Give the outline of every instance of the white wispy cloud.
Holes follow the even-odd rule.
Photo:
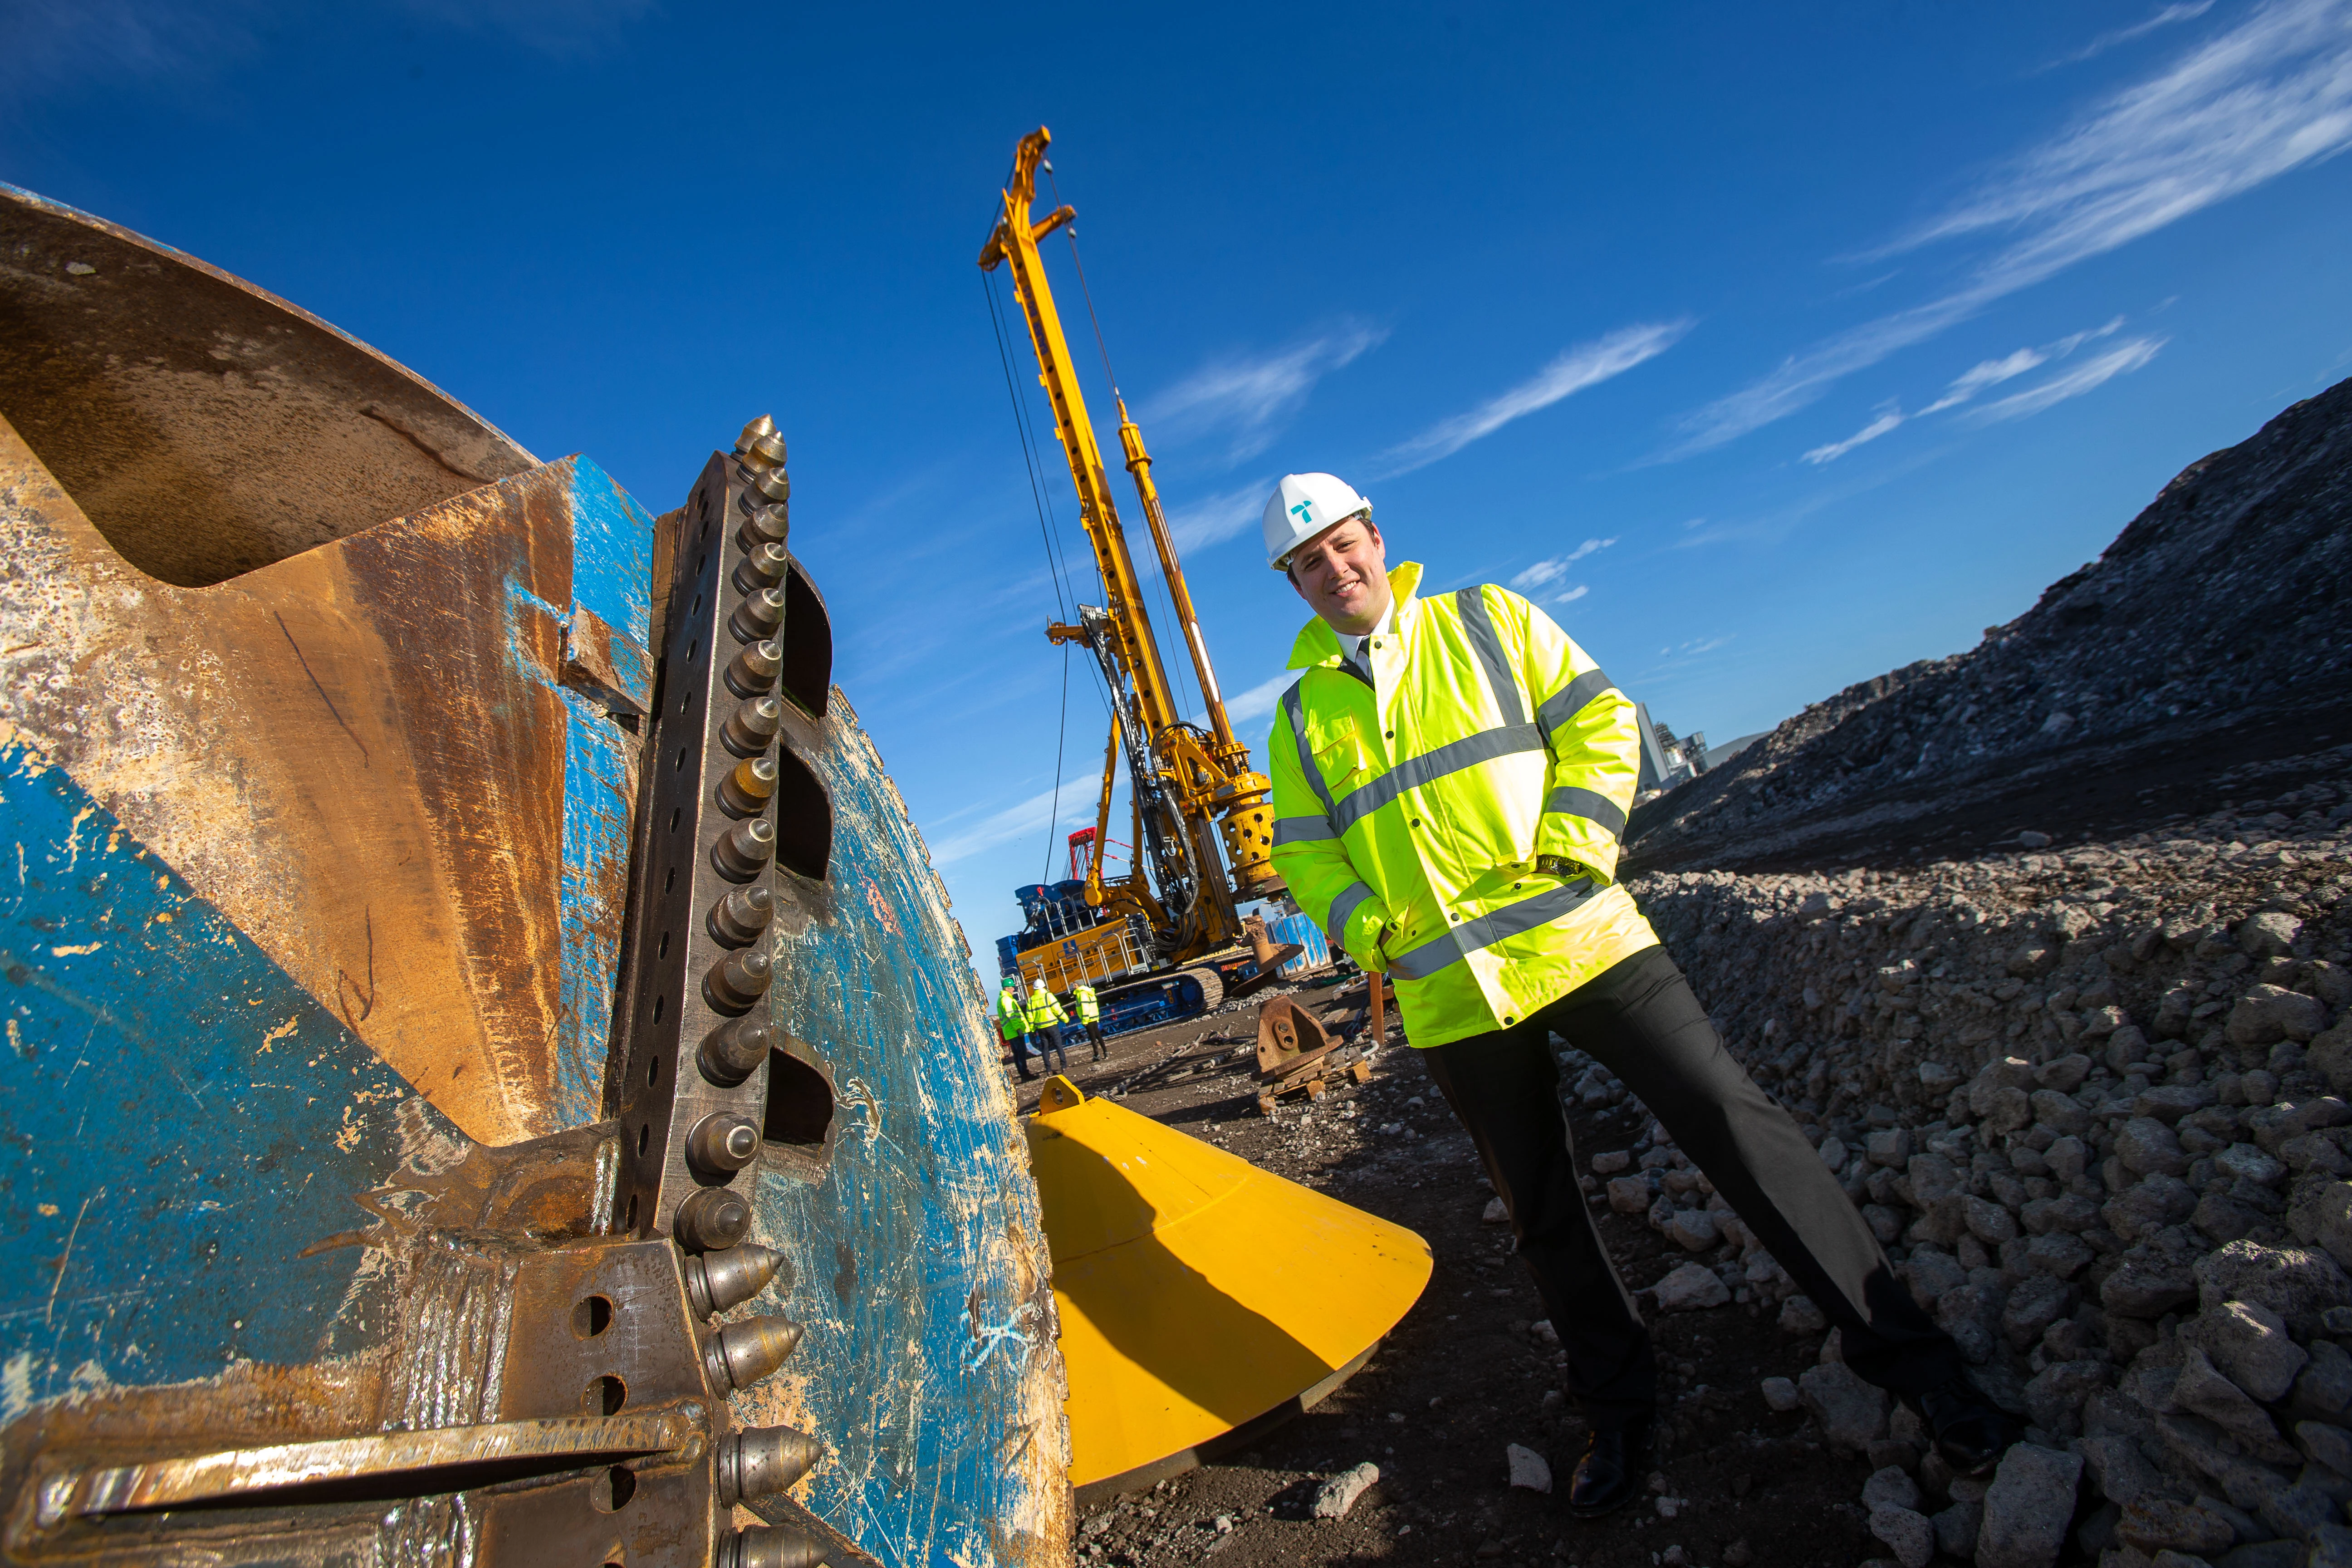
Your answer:
[[[1223,432],[1230,437],[1232,460],[1239,462],[1265,450],[1322,377],[1353,362],[1386,339],[1386,329],[1349,320],[1326,331],[1269,353],[1213,360],[1142,405],[1141,418],[1171,441],[1183,441]]]
[[[1846,438],[1807,450],[1803,455],[1804,461],[1819,466],[1832,461],[1856,447],[1876,439],[1900,426],[1906,420],[1898,406],[1884,411],[1861,429]]]
[[[1955,379],[1937,400],[1921,411],[1922,416],[1938,412],[1971,400],[1979,392],[2039,367],[2053,356],[2050,350],[2023,347],[2000,359],[1983,361]],[[2071,352],[2072,343],[2058,353]]]
[[[2132,41],[2166,26],[2200,17],[2212,8],[2213,0],[2190,0],[2190,3],[2168,4],[2149,17],[2134,25],[2098,35],[2080,49],[2053,60],[2041,69],[2045,70],[2088,60],[2114,47]]]
[[[1897,405],[1888,405],[1864,427],[1847,438],[1812,448],[1802,454],[1804,460],[1816,466],[1826,464],[1912,420],[1931,416],[1970,402],[1981,392],[2070,354],[2084,343],[2110,336],[2121,327],[2126,318],[2118,316],[2099,328],[2077,331],[2043,346],[2021,348],[1999,359],[1981,362],[1950,382],[1940,395],[1916,415],[1906,416]]]
[[[1054,820],[1064,826],[1091,818],[1096,809],[1100,773],[1090,770],[1064,779],[1058,789],[1059,810],[1055,809],[1056,791],[1051,786],[950,834],[931,845],[933,863],[944,867],[1018,837],[1040,833]]]
[[[2148,363],[2168,340],[2158,338],[2131,339],[2074,368],[2037,385],[1973,410],[1968,417],[1978,424],[2004,421],[2036,414],[2062,401],[2087,393],[2116,376],[2130,373]]]
[[[1535,563],[1511,577],[1508,585],[1515,589],[1527,592],[1540,588],[1560,578],[1573,563],[1617,542],[1615,537],[1606,539],[1588,539],[1567,554]]]
[[[1221,542],[1250,529],[1261,521],[1265,504],[1277,481],[1265,476],[1167,511],[1169,530],[1180,553]]]
[[[2005,164],[1963,199],[1881,249],[1881,256],[1983,234],[2008,236],[1953,292],[1833,335],[1794,355],[1759,381],[1696,411],[1682,424],[1682,439],[1660,456],[1668,459],[1720,445],[1805,407],[1836,380],[1932,337],[2006,296],[2303,165],[2334,156],[2352,143],[2352,0],[2270,0],[2235,26],[2185,52],[2158,76],[2097,101],[2055,135]]]
[[[1239,724],[1272,713],[1285,690],[1299,678],[1293,672],[1284,672],[1276,675],[1242,692],[1227,697],[1225,703],[1228,718],[1233,723]]]
[[[1580,584],[1564,592],[1552,595],[1543,602],[1556,605],[1569,604],[1586,596],[1591,591],[1589,584]]]
[[[1534,376],[1465,413],[1449,417],[1383,455],[1381,477],[1395,477],[1439,460],[1509,423],[1621,374],[1667,350],[1696,324],[1685,318],[1675,321],[1632,325],[1564,351]]]

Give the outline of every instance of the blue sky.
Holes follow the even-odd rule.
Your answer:
[[[2352,371],[2352,0],[2075,4],[1404,7],[727,9],[625,0],[432,0],[326,6],[0,2],[0,176],[178,246],[289,298],[432,378],[543,457],[584,451],[659,510],[751,414],[772,410],[793,450],[795,544],[829,595],[841,678],[928,836],[980,954],[1016,919],[1008,889],[1040,877],[1091,803],[1106,721],[1083,666],[1047,647],[1056,598],[975,260],[1016,138],[1045,121],[1119,381],[1150,439],[1223,684],[1255,744],[1304,608],[1258,555],[1256,511],[1283,470],[1331,469],[1372,497],[1395,558],[1423,559],[1435,585],[1504,580],[1533,595],[1662,721],[1728,740],[1890,666],[1960,650],[2100,549],[2174,471]],[[1080,546],[1066,478],[1048,470],[1054,521]],[[1048,247],[1066,311],[1083,320],[1067,249]]]

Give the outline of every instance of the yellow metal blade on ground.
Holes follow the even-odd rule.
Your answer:
[[[1415,1233],[1263,1171],[1243,1160],[1106,1100],[1089,1100],[1065,1078],[1051,1080],[1026,1131],[1052,1260],[1068,1385],[1072,1485],[1080,1488],[1160,1463],[1318,1388],[1369,1351],[1418,1299],[1433,1270],[1429,1246]]]

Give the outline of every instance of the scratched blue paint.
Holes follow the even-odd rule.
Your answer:
[[[1053,1354],[1049,1329],[1024,1291],[1008,1232],[1038,1240],[1034,1267],[1045,1269],[1037,1206],[961,935],[950,918],[925,851],[869,745],[836,692],[831,746],[810,761],[830,793],[836,824],[829,874],[832,916],[776,940],[778,1023],[815,1046],[835,1078],[837,1144],[826,1179],[812,1186],[763,1172],[756,1211],[761,1232],[792,1255],[797,1273],[784,1309],[810,1327],[792,1368],[805,1382],[813,1426],[835,1450],[809,1495],[812,1509],[893,1568],[1002,1563],[1006,1536],[1044,1522],[1014,1460],[1024,1440],[1060,1446],[1051,1433],[1025,1436],[1023,1379],[1036,1356]]]
[[[641,705],[648,701],[652,674],[649,586],[653,517],[589,458],[573,458],[571,496],[573,552],[572,602],[592,612],[626,637],[616,640],[613,654],[619,675]]]
[[[561,913],[562,938],[559,1033],[555,1064],[558,1121],[568,1125],[601,1117],[614,981],[619,961],[635,783],[632,757],[635,742],[599,705],[568,689]],[[650,550],[654,518],[591,460],[571,458],[572,606],[595,614],[614,630],[611,654],[617,677],[641,708],[651,706],[652,662],[648,652]]]
[[[649,572],[653,517],[592,461],[575,456],[513,482],[556,486],[563,500],[571,535],[571,580],[561,605],[510,576],[507,584],[508,637],[512,666],[522,677],[550,689],[564,707],[562,880],[558,890],[561,949],[551,1129],[600,1119],[626,885],[635,785],[634,741],[598,700],[568,689],[537,658],[523,628],[526,613],[542,616],[566,629],[583,608],[603,619],[615,633],[610,650],[620,685],[642,708],[649,704],[653,667],[644,646],[649,631]]]
[[[401,1163],[403,1114],[446,1133],[446,1124],[335,1018],[57,768],[10,742],[0,745],[0,1009],[5,1009],[0,1078],[0,1244],[12,1263],[0,1276],[0,1419],[13,1418],[30,1403],[103,1383],[160,1383],[213,1375],[233,1360],[305,1363],[326,1349],[362,1256],[354,1247],[299,1257],[309,1245],[367,1222],[352,1200]]]
[[[601,1119],[604,1078],[626,889],[634,781],[628,739],[597,702],[566,689],[561,693],[566,706],[563,843],[560,906],[562,939],[552,1125],[568,1127]]]

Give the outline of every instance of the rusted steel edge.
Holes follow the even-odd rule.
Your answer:
[[[541,460],[500,428],[416,372],[300,307],[184,251],[74,206],[1,180],[0,199],[67,219],[179,267],[208,277],[284,312],[302,325],[343,343],[438,402],[510,449],[523,460],[516,474],[542,465]],[[480,484],[512,476],[464,474]],[[394,430],[415,438],[388,419]]]
[[[147,1511],[297,1486],[363,1478],[383,1478],[461,1465],[541,1458],[592,1459],[676,1452],[696,1444],[698,1436],[691,1412],[677,1409],[634,1415],[544,1418],[417,1431],[404,1431],[229,1450],[59,1474],[43,1484],[38,1512],[40,1524],[50,1527],[70,1517]]]

